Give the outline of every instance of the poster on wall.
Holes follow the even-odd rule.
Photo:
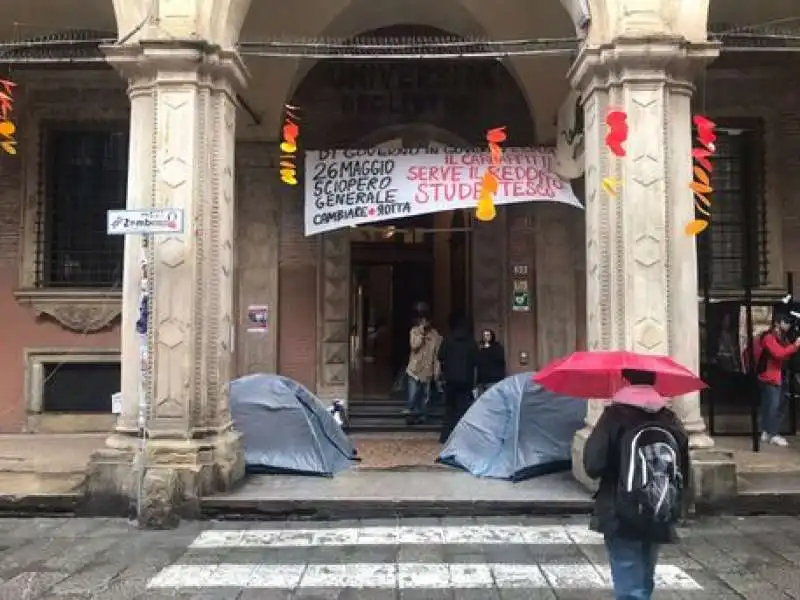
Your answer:
[[[305,161],[305,232],[308,236],[344,228],[461,208],[474,210],[480,196],[480,181],[487,168],[498,178],[498,188],[494,200],[497,205],[536,201],[556,202],[583,209],[570,185],[553,172],[554,148],[505,148],[500,166],[490,166],[491,158],[484,149],[433,148],[429,149],[374,148],[365,150],[339,150],[307,151]]]
[[[247,331],[254,333],[265,333],[268,331],[269,319],[269,309],[267,305],[249,305],[247,313]]]

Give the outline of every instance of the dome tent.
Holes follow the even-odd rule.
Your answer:
[[[234,427],[242,434],[247,472],[255,473],[283,473],[331,476],[350,467],[356,459],[356,451],[349,439],[320,400],[302,385],[286,377],[269,374],[252,374],[232,381],[230,387],[230,406]]]
[[[436,462],[461,468],[477,476],[519,481],[537,476],[571,469],[571,442],[576,431],[583,427],[587,409],[587,401],[552,393],[533,381],[533,373],[525,373],[509,377],[491,387],[477,400],[457,425]]]

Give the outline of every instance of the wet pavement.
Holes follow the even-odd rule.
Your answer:
[[[122,520],[96,519],[0,519],[0,599],[98,600],[169,599],[189,600],[306,599],[372,600],[395,599],[473,599],[478,600],[612,598],[603,541],[586,529],[586,518],[488,517],[369,521],[289,522],[190,522],[170,531],[138,531]],[[749,598],[760,600],[800,598],[800,519],[787,517],[705,518],[686,524],[681,544],[663,548],[656,599]]]

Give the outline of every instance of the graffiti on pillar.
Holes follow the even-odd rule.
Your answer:
[[[507,139],[506,127],[504,126],[487,131],[486,138],[489,148],[491,164],[484,174],[481,183],[481,191],[476,210],[476,218],[481,221],[490,221],[494,219],[497,213],[494,201],[494,198],[497,192],[499,183],[496,174],[491,170],[500,166],[502,158],[502,150],[500,145]]]
[[[627,141],[629,130],[627,122],[627,115],[624,111],[616,110],[611,110],[606,117],[606,123],[608,130],[605,140],[606,145],[613,155],[619,158],[626,156],[626,150],[624,145]],[[619,191],[620,183],[618,178],[614,176],[604,176],[601,182],[601,186],[608,196],[616,198]]]
[[[0,79],[0,148],[6,153],[10,155],[17,155],[16,126],[12,119],[13,106],[14,100],[13,94],[16,84],[10,80]]]
[[[692,119],[696,130],[696,141],[700,144],[692,149],[692,157],[694,162],[693,171],[693,177],[689,185],[694,197],[694,205],[697,217],[686,225],[685,233],[690,236],[695,236],[707,229],[710,223],[710,214],[711,202],[708,196],[713,190],[711,183],[711,174],[713,170],[711,159],[715,151],[716,131],[716,124],[705,117],[697,115]]]
[[[299,111],[298,107],[286,104],[285,109],[286,113],[284,119],[284,123],[282,127],[282,140],[280,144],[281,155],[279,169],[280,178],[283,183],[294,186],[298,184],[297,175],[296,156],[298,149],[298,140],[300,133],[299,124],[300,120],[297,114]]]

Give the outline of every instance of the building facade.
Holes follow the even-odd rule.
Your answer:
[[[577,348],[630,350],[668,354],[694,369],[700,365],[698,242],[682,232],[695,211],[688,181],[691,176],[691,114],[704,114],[720,124],[720,189],[712,207],[720,215],[699,243],[711,259],[705,280],[716,298],[741,296],[741,271],[755,272],[754,294],[772,298],[785,290],[785,272],[794,270],[800,146],[800,89],[792,56],[728,54],[708,38],[709,22],[743,26],[792,16],[791,1],[750,4],[683,0],[507,1],[503,12],[472,2],[390,3],[310,1],[301,19],[293,5],[242,0],[152,2],[95,0],[77,12],[48,13],[20,0],[5,39],[30,39],[74,29],[74,14],[84,14],[84,38],[115,37],[98,51],[73,41],[82,61],[33,59],[16,45],[4,52],[7,77],[17,83],[14,108],[19,154],[1,158],[0,281],[5,337],[0,353],[6,384],[0,394],[0,429],[7,432],[113,431],[91,463],[90,493],[101,502],[128,496],[138,427],[139,343],[135,333],[144,257],[154,266],[149,468],[144,488],[151,507],[189,505],[201,495],[226,488],[244,475],[239,437],[231,428],[226,384],[241,373],[279,372],[301,381],[326,399],[349,398],[360,384],[354,349],[358,277],[372,252],[386,252],[397,265],[422,255],[437,318],[456,308],[470,310],[477,328],[494,328],[505,343],[510,370],[527,372]],[[559,140],[554,116],[572,88],[583,96],[585,178],[574,183],[587,211],[541,202],[504,207],[489,224],[443,212],[424,227],[451,232],[419,239],[351,229],[305,237],[302,189],[280,183],[278,137],[285,103],[303,108],[302,143],[310,150],[384,145],[478,145],[488,126],[508,125],[513,146],[555,146]],[[499,61],[460,58],[431,68],[405,62],[331,61],[264,56],[262,40],[274,36],[380,39],[450,36],[453,40],[575,38],[582,40],[574,56],[554,52]],[[184,235],[159,237],[145,250],[139,238],[116,239],[104,235],[108,208],[181,207],[187,216]],[[627,157],[616,159],[605,146],[605,116],[612,108],[626,111],[630,126]],[[697,395],[674,400],[696,449],[711,448]],[[63,403],[89,376],[98,385],[75,406]],[[586,429],[576,437],[576,458],[603,405],[592,403]],[[518,281],[530,292],[529,310],[511,310]],[[618,197],[610,200],[600,188],[609,174],[621,181]],[[122,391],[121,415],[112,415],[109,397],[115,386]],[[266,318],[266,329],[255,332],[248,316],[254,307]],[[754,249],[744,266],[743,235]],[[412,297],[394,295],[390,307]]]

